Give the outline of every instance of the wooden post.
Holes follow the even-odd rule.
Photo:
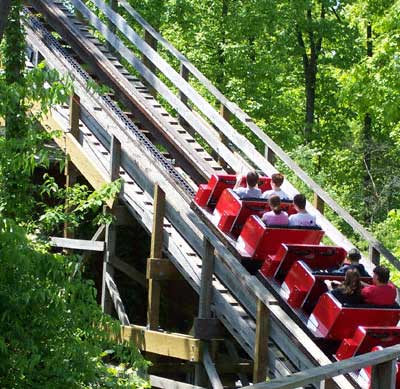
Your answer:
[[[231,118],[231,112],[224,106],[226,105],[221,104],[220,109],[220,113],[223,118],[229,123]],[[228,147],[229,141],[225,134],[221,132],[219,132],[219,136],[221,141],[224,145]],[[218,162],[226,171],[227,165],[227,164],[219,155],[218,157]]]
[[[274,166],[276,162],[276,156],[272,149],[270,149],[266,144],[265,147],[264,153],[265,157],[270,164]]]
[[[103,261],[102,297],[101,302],[102,308],[105,313],[111,314],[113,310],[113,302],[111,292],[108,287],[110,285],[114,283],[114,268],[111,264],[116,256],[115,252],[116,244],[116,223],[113,221],[112,223],[106,226],[105,240],[106,244],[106,249]],[[112,136],[110,150],[110,178],[112,182],[120,177],[121,154],[121,142],[114,136]],[[105,209],[105,212],[114,212],[114,207],[110,210]]]
[[[180,75],[185,81],[189,81],[189,77],[190,73],[186,66],[181,61],[180,66]],[[179,91],[179,98],[187,107],[188,103],[188,99],[186,95],[183,92]],[[187,124],[186,120],[180,115],[178,115],[178,120],[181,125],[185,127]]]
[[[118,12],[118,0],[110,0],[110,7],[113,11]],[[107,25],[110,31],[115,34],[117,30],[116,26],[110,21],[112,20],[107,20]],[[107,46],[111,53],[116,54],[115,48],[107,41]]]
[[[73,136],[78,139],[79,137],[79,130],[80,108],[80,100],[79,95],[73,94],[70,96],[69,107],[69,125],[70,131]],[[78,174],[77,170],[67,155],[66,157],[65,168],[64,172],[66,179],[66,188],[70,188],[76,183]],[[66,238],[74,238],[74,233],[73,228],[65,221],[64,226],[63,236]],[[70,209],[67,198],[65,212],[68,213]]]
[[[261,382],[265,381],[267,376],[268,352],[269,326],[269,310],[267,306],[260,300],[258,300],[257,305],[256,328],[254,359],[253,381],[254,383]]]
[[[203,250],[202,267],[200,285],[199,308],[198,319],[210,319],[211,317],[212,286],[212,281],[214,270],[215,259],[214,252],[214,248],[208,239],[204,237],[203,246]],[[203,366],[198,362],[195,367],[195,385],[202,386],[206,385],[206,375]],[[196,338],[199,335],[195,333]],[[207,360],[209,364],[211,363]]]
[[[313,205],[321,214],[324,214],[324,204],[325,204],[323,200],[319,197],[317,193],[314,192],[314,196]]]
[[[202,262],[201,281],[200,288],[199,307],[199,311],[198,318],[204,319],[211,318],[211,312],[212,290],[212,279],[214,271],[214,265],[215,261],[214,252],[214,248],[211,244],[209,240],[205,237],[203,246],[204,248],[204,253]]]
[[[153,49],[157,52],[157,41],[146,29],[144,32],[144,39],[147,44]],[[153,73],[155,74],[156,72],[156,68],[152,62],[143,54],[142,57],[142,61],[145,66]],[[157,92],[155,90],[146,80],[142,80],[148,89],[150,94],[154,97],[156,97]]]
[[[375,247],[371,244],[369,247],[369,257],[372,263],[377,266],[380,264],[380,255],[379,251],[375,249]]]
[[[154,202],[153,221],[150,254],[149,262],[153,259],[162,259],[163,237],[163,224],[165,212],[165,194],[158,184],[156,184],[154,190]],[[147,321],[148,325],[151,330],[157,330],[159,325],[160,286],[160,281],[150,278],[148,280],[148,300]]]
[[[396,385],[396,360],[391,360],[374,366],[373,365],[372,370],[371,389],[395,389]]]

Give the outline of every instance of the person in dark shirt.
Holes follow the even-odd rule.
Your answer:
[[[332,274],[339,275],[345,275],[347,270],[350,269],[357,269],[361,277],[370,277],[369,273],[366,271],[363,264],[359,263],[361,256],[360,251],[355,248],[351,248],[353,249],[350,249],[347,255],[348,263],[344,263],[337,269],[332,271]]]
[[[337,300],[343,304],[363,304],[363,298],[361,292],[361,288],[360,275],[357,269],[353,268],[352,270],[351,268],[346,271],[345,276],[344,282],[330,292]]]

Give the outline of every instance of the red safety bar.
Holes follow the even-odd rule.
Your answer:
[[[282,244],[279,248],[275,255],[268,255],[259,272],[265,277],[274,277],[280,282],[282,281],[295,261],[302,260],[313,270],[323,270],[337,267],[342,263],[346,256],[346,250],[340,247],[302,244]]]
[[[358,326],[370,326],[389,327],[394,326],[398,323],[400,316],[400,309],[392,308],[384,308],[356,307],[344,306],[329,293],[325,293],[320,298],[317,304],[307,322],[307,326],[317,338],[322,338],[339,340],[352,337]]]
[[[319,244],[324,234],[320,228],[316,229],[308,229],[288,227],[266,227],[259,217],[253,215],[248,218],[239,236],[237,244],[237,249],[243,257],[261,261],[264,261],[268,255],[276,255],[282,243],[293,244]]]
[[[400,327],[371,327],[359,326],[356,330],[352,338],[344,338],[341,344],[335,355],[336,359],[341,360],[349,358],[369,352],[372,348],[376,346],[389,347],[400,343]]]

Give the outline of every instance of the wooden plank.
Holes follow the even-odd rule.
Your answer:
[[[120,178],[121,158],[121,143],[116,136],[112,135],[111,138],[110,167],[110,181],[114,181]]]
[[[200,288],[199,307],[199,311],[198,316],[202,319],[206,319],[211,317],[212,286],[212,280],[214,269],[214,264],[215,260],[214,253],[214,248],[208,239],[204,239],[203,243],[204,245],[204,251],[202,263],[201,280]]]
[[[215,366],[214,362],[213,362],[210,354],[208,345],[204,345],[203,350],[203,364],[208,377],[210,382],[213,389],[223,389],[223,386],[220,378],[215,367]]]
[[[50,242],[51,246],[72,249],[81,250],[104,252],[105,243],[101,241],[97,241],[77,239],[66,238],[56,237],[50,237]]]
[[[352,372],[367,366],[382,364],[395,360],[400,356],[400,345],[385,348],[385,349],[368,353],[345,360],[339,362],[335,362],[325,366],[312,368],[306,371],[299,372],[287,377],[275,379],[267,383],[260,383],[253,385],[244,387],[243,389],[289,389],[301,387],[317,381],[323,381],[325,379]],[[394,369],[394,364],[390,364],[383,367],[390,376],[392,376],[392,366]],[[379,386],[379,389],[388,388],[392,388],[389,386]]]
[[[258,299],[257,307],[256,328],[254,360],[253,383],[261,382],[265,381],[267,377],[268,355],[269,327],[269,310],[267,306],[262,302]]]
[[[114,256],[111,263],[116,269],[122,272],[132,279],[133,280],[142,286],[147,288],[146,276],[137,270],[135,268],[119,258],[115,256]]]
[[[153,375],[150,375],[149,378],[150,383],[152,388],[169,389],[206,389],[206,388],[199,386],[192,385],[188,384],[157,376]]]
[[[201,361],[201,341],[188,335],[174,333],[153,331],[142,326],[132,325],[130,326],[121,326],[121,340],[132,342],[141,350],[147,352],[195,362]]]
[[[169,259],[151,258],[147,262],[147,266],[146,277],[149,279],[153,279],[161,281],[162,280],[183,280],[182,276]]]
[[[69,116],[70,133],[77,139],[78,139],[79,135],[79,131],[80,109],[80,100],[78,95],[74,94],[72,94],[70,98],[69,107],[70,107]]]
[[[111,274],[106,273],[105,277],[105,281],[113,302],[114,303],[114,307],[117,313],[119,319],[121,323],[125,326],[129,326],[130,324],[129,319],[127,315],[122,301],[117,287],[113,279],[110,275]]]
[[[163,231],[165,211],[165,193],[157,183],[154,188],[154,193],[153,218],[154,216],[153,225],[151,239],[150,258],[162,258],[163,240]]]

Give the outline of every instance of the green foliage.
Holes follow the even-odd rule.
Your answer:
[[[123,356],[121,347],[110,342],[106,328],[117,328],[111,320],[102,314],[95,298],[95,290],[91,282],[81,279],[80,274],[71,277],[76,265],[71,258],[59,255],[49,254],[28,240],[23,230],[10,220],[1,219],[0,224],[0,298],[0,357],[2,361],[0,365],[0,381],[2,387],[23,388],[29,387],[36,388],[143,387],[146,383],[136,375],[136,369],[145,369],[145,363],[138,353],[132,347],[130,355],[123,357],[133,363],[132,370],[119,375],[102,362],[102,358],[106,355],[103,350],[114,348],[114,354],[118,357]]]
[[[96,214],[94,224],[107,224],[111,222],[111,216],[101,212],[99,212],[107,200],[111,200],[115,198],[120,190],[121,186],[121,180],[117,180],[104,186],[98,190],[92,191],[85,185],[76,184],[71,187],[65,188],[58,185],[53,177],[46,174],[44,183],[42,184],[40,194],[46,198],[47,203],[42,203],[43,212],[39,218],[39,227],[43,233],[47,234],[56,232],[60,232],[64,224],[68,224],[69,228],[77,227],[81,224],[92,214]],[[48,206],[49,199],[55,200],[58,204],[54,206]]]

